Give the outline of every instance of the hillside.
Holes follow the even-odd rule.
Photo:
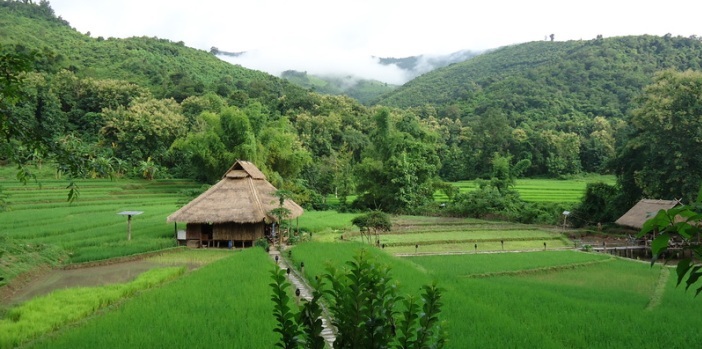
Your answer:
[[[651,82],[654,72],[669,68],[682,70],[702,68],[702,42],[695,38],[645,36],[647,35],[578,41],[556,42],[533,42],[500,48],[463,62],[439,69],[418,77],[396,90],[376,100],[376,104],[403,107],[434,105],[445,113],[459,111],[462,116],[477,114],[491,108],[521,119],[547,118],[569,113],[583,114],[592,116],[623,117],[631,109],[633,100],[645,85]]]
[[[346,95],[356,99],[363,104],[367,104],[380,96],[397,88],[398,86],[385,83],[375,80],[360,79],[352,76],[322,76],[307,74],[307,72],[302,72],[291,70],[281,73],[282,78],[298,86],[321,94],[338,95]]]
[[[394,90],[399,86],[397,85],[377,80],[377,76],[373,78],[363,78],[353,73],[344,73],[340,71],[336,73],[318,74],[292,69],[281,72],[280,77],[292,83],[305,89],[323,94],[334,95],[345,95],[356,99],[362,103],[367,105],[381,96]],[[392,66],[400,71],[404,77],[403,81],[410,80],[430,71],[472,58],[481,53],[468,50],[462,50],[447,54],[421,55],[397,58],[393,57],[373,57],[376,66]],[[244,56],[248,52],[230,52],[221,50],[216,47],[212,47],[210,53],[234,64],[238,63],[228,59]]]
[[[405,71],[413,78],[439,68],[447,66],[456,63],[465,61],[474,57],[481,53],[469,50],[461,50],[449,54],[441,55],[421,55],[398,58],[390,57],[383,57],[379,58],[379,63],[385,65],[395,65],[399,68]]]
[[[155,97],[172,97],[179,101],[190,95],[202,94],[211,90],[221,96],[239,98],[269,96],[274,98],[287,93],[304,93],[301,89],[271,75],[226,63],[207,52],[186,47],[182,42],[173,42],[164,39],[136,37],[126,39],[104,38],[93,38],[86,34],[82,34],[71,28],[69,23],[54,14],[48,3],[43,2],[39,5],[30,5],[13,1],[0,1],[0,44],[7,45],[19,44],[30,49],[36,49],[47,53],[50,57],[45,63],[44,70],[68,69],[81,78],[110,79],[124,80],[149,89]]]

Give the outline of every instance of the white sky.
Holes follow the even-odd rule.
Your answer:
[[[461,50],[479,51],[517,43],[542,40],[553,32],[556,41],[590,39],[601,33],[605,37],[648,34],[661,35],[668,33],[681,36],[702,35],[702,1],[688,0],[645,1],[597,0],[582,1],[526,0],[494,0],[472,1],[450,0],[417,1],[399,0],[199,0],[195,1],[161,0],[49,0],[54,11],[80,32],[105,37],[153,36],[184,42],[187,46],[207,50],[214,46],[225,51],[249,51],[248,55],[235,61],[243,66],[279,74],[282,70],[293,69],[318,74],[333,73],[358,75],[396,83],[403,82],[399,71],[377,65],[371,57],[402,57],[424,54],[445,54]]]

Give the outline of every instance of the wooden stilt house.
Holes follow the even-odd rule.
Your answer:
[[[668,210],[681,204],[680,200],[662,200],[642,199],[621,217],[614,222],[617,224],[623,226],[640,230],[646,221],[656,215],[661,210]]]
[[[189,203],[167,217],[167,222],[187,222],[185,236],[186,245],[191,246],[249,247],[257,240],[269,236],[272,232],[272,225],[278,220],[270,212],[280,206],[279,198],[274,195],[277,189],[267,181],[265,176],[253,163],[239,160],[225,174],[221,180]],[[292,219],[301,215],[303,210],[300,206],[291,200],[285,199],[283,206],[291,212],[287,219]]]

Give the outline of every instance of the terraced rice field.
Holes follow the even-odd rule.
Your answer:
[[[399,282],[400,294],[418,294],[420,286],[435,281],[444,289],[442,318],[446,321],[449,338],[447,348],[635,348],[686,347],[700,339],[696,329],[702,325],[702,319],[698,315],[701,302],[691,294],[675,287],[675,277],[659,266],[652,268],[646,263],[615,258],[608,255],[575,251],[541,251],[535,252],[418,256],[403,258],[396,258],[375,247],[350,242],[332,244],[310,243],[294,247],[292,255],[295,266],[304,260],[306,276],[311,278],[324,272],[326,265],[343,263],[363,248],[378,261],[391,267],[393,277]]]
[[[515,189],[525,201],[540,202],[577,202],[581,200],[585,192],[586,184],[594,182],[604,182],[610,184],[614,184],[615,180],[613,176],[592,176],[579,179],[570,179],[566,180],[550,179],[517,179]],[[452,184],[458,187],[461,192],[466,192],[474,190],[477,186],[475,181],[460,181]],[[435,196],[436,201],[447,201],[446,196],[438,192]]]
[[[559,249],[574,247],[573,243],[557,231],[548,230],[537,226],[504,222],[494,222],[472,219],[402,216],[393,218],[393,227],[391,232],[380,233],[377,237],[373,234],[370,238],[371,243],[379,239],[379,245],[389,253],[400,254],[409,254],[444,253],[448,252],[461,253],[471,253],[490,251],[501,251]],[[344,234],[346,240],[361,242],[368,242],[369,237],[361,235],[358,231]]]
[[[0,214],[0,231],[5,237],[31,244],[57,245],[69,251],[71,263],[104,259],[158,250],[175,246],[175,225],[166,223],[166,217],[177,209],[181,203],[189,199],[180,192],[184,189],[198,188],[199,184],[181,180],[158,180],[150,181],[121,179],[117,180],[91,180],[79,181],[80,197],[73,203],[67,203],[66,181],[58,179],[40,179],[40,184],[30,183],[23,185],[10,176],[10,171],[4,168],[0,181],[5,199],[9,204],[9,210]],[[143,211],[144,214],[132,217],[132,240],[127,242],[127,218],[116,213],[122,211]]]

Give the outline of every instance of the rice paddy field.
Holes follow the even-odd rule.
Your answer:
[[[277,339],[274,329],[274,320],[270,298],[270,273],[276,266],[261,248],[253,248],[244,251],[230,252],[230,257],[222,259],[158,288],[149,290],[96,316],[31,343],[26,347],[37,348],[273,348]]]
[[[468,253],[512,251],[535,250],[572,248],[576,245],[554,228],[550,228],[531,225],[473,219],[426,217],[411,216],[398,216],[393,218],[393,229],[389,232],[371,236],[371,242],[378,240],[380,246],[389,253],[398,254]],[[361,235],[358,231],[345,233],[343,240],[358,241],[368,241],[368,237]]]
[[[67,181],[63,179],[54,179],[47,175],[39,179],[39,184],[32,182],[24,185],[16,180],[14,168],[0,168],[0,183],[5,200],[9,205],[5,212],[0,212],[0,232],[4,237],[29,244],[59,246],[69,253],[69,263],[77,263],[137,254],[175,247],[175,226],[166,222],[166,217],[179,208],[178,203],[188,199],[181,194],[182,189],[199,188],[199,184],[181,180],[156,180],[152,181],[121,179],[96,179],[79,181],[80,197],[72,203],[67,202]],[[116,214],[123,211],[144,211],[141,215],[132,217],[132,240],[127,242],[127,217]]]
[[[517,179],[514,189],[519,193],[521,198],[526,201],[537,202],[577,202],[581,200],[585,192],[587,183],[602,182],[610,184],[614,184],[615,180],[614,176],[602,175],[589,175],[581,178],[563,180],[557,179]],[[459,181],[452,184],[459,188],[460,192],[468,192],[477,188],[476,181]],[[447,197],[442,193],[436,193],[434,196],[436,201],[447,201]]]
[[[351,222],[355,215],[332,212],[306,212],[295,224],[313,234],[312,240],[292,247],[289,259],[293,265],[305,264],[304,275],[309,278],[322,274],[327,264],[341,265],[363,249],[380,263],[389,264],[402,293],[419,295],[420,286],[435,281],[443,288],[443,318],[448,324],[449,348],[496,347],[571,348],[630,348],[693,347],[702,337],[697,331],[702,325],[702,301],[675,285],[675,270],[603,254],[579,252],[556,228],[472,219],[401,216],[393,217],[393,231],[377,236],[384,249],[365,242]],[[0,234],[28,246],[57,246],[68,251],[64,265],[168,250],[172,252],[144,258],[169,268],[139,277],[145,279],[92,288],[71,288],[0,309],[0,347],[55,348],[105,348],[192,347],[273,348],[276,342],[269,285],[275,264],[260,248],[241,251],[218,250],[172,250],[174,226],[164,220],[187,199],[180,191],[201,187],[194,183],[177,180],[82,180],[80,200],[68,205],[65,179],[41,178],[42,185],[17,183],[13,172],[0,168],[0,184],[11,211],[0,212]],[[531,200],[549,200],[577,186],[562,180],[562,188],[550,181],[546,186],[554,190],[542,195],[535,191]],[[126,241],[126,218],[116,214],[124,210],[145,211],[132,220],[132,241]],[[38,320],[22,328],[22,321],[43,317],[49,320],[40,329]],[[86,302],[87,312],[66,304],[66,299],[79,303]],[[525,180],[518,180],[518,186],[530,183]],[[190,266],[190,271],[183,271],[182,265]]]
[[[364,248],[380,262],[390,265],[401,288],[401,292],[418,295],[420,286],[435,281],[444,289],[443,319],[447,321],[449,336],[448,348],[512,348],[517,347],[540,348],[640,348],[685,347],[700,340],[698,329],[702,324],[702,319],[698,315],[702,305],[693,295],[675,287],[675,280],[669,271],[658,266],[651,268],[648,264],[611,257],[607,255],[574,251],[548,251],[513,253],[418,256],[402,258],[394,257],[380,250],[357,243],[309,243],[294,248],[292,255],[296,262],[304,261],[307,278],[321,274],[328,263],[339,264],[354,255],[359,248]]]

